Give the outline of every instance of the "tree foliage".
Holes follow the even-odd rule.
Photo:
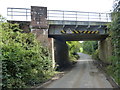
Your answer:
[[[89,54],[93,54],[98,48],[98,42],[96,41],[85,41],[82,43],[83,51],[83,52]]]
[[[2,61],[2,73],[3,71],[2,87],[7,88],[20,88],[27,87],[30,85],[34,85],[42,82],[46,80],[51,76],[53,71],[52,69],[52,65],[50,55],[48,49],[42,46],[41,46],[40,42],[37,41],[35,37],[32,33],[21,33],[21,31],[23,30],[19,29],[19,25],[15,24],[5,23],[1,22],[0,25],[0,32],[2,36],[1,39],[0,47],[1,45],[1,50],[0,52],[2,53],[0,57],[0,61]]]
[[[110,25],[109,24],[110,32],[109,30],[110,34],[110,35],[112,39],[113,53],[113,55],[110,59],[110,60],[112,64],[113,65],[109,65],[108,68],[109,73],[112,75],[119,84],[120,86],[120,12],[113,12],[112,15],[112,21]]]
[[[67,41],[67,43],[69,47],[69,57],[71,61],[75,61],[79,58],[79,54],[78,56],[77,52],[80,52],[80,46],[81,46],[79,42],[77,41]]]

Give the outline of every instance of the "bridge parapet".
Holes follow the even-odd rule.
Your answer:
[[[71,11],[55,10],[47,10],[47,20],[56,20],[69,21],[67,20],[72,21],[85,21],[89,22],[89,21],[104,22],[111,22],[111,13],[107,13],[91,12],[87,12],[75,11]],[[8,20],[13,20],[22,21],[20,20],[25,21],[31,21],[31,9],[29,8],[9,8],[11,7],[7,8],[7,16]]]
[[[75,11],[70,11],[56,10],[48,10],[48,14],[47,12],[48,16],[48,20],[55,20],[70,21],[85,21],[89,22],[89,21],[104,22],[111,22],[111,14],[110,13],[106,13],[94,12],[89,12]]]

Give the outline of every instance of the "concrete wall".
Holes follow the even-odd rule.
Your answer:
[[[104,40],[99,41],[99,56],[100,60],[104,61],[104,62],[108,63],[108,59],[112,56],[112,51],[111,38],[109,37]]]
[[[71,65],[69,61],[68,51],[68,47],[65,41],[61,41],[57,39],[55,39],[55,59],[56,63],[60,66],[57,66],[61,69],[63,69],[69,67]]]

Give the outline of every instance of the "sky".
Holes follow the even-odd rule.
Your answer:
[[[112,10],[113,2],[113,0],[0,0],[0,14],[5,17],[7,16],[7,7],[22,8],[30,8],[32,6],[42,6],[47,7],[48,10],[64,10],[75,11],[79,11],[94,12],[110,12],[108,11]]]

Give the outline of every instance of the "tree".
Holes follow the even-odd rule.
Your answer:
[[[110,34],[110,35],[112,39],[113,51],[113,55],[110,60],[112,63],[113,64],[108,66],[108,71],[111,71],[109,73],[113,76],[116,81],[120,84],[120,13],[118,10],[117,12],[113,12],[112,15],[112,21],[110,25],[109,24],[110,32],[109,30]]]
[[[95,41],[84,41],[82,46],[83,48],[83,52],[88,54],[92,54],[94,52],[96,52],[94,51],[98,49],[98,43]]]
[[[67,41],[67,43],[69,47],[69,57],[71,61],[76,61],[79,57],[80,56],[76,53],[81,51],[80,50],[81,44],[77,41]]]

